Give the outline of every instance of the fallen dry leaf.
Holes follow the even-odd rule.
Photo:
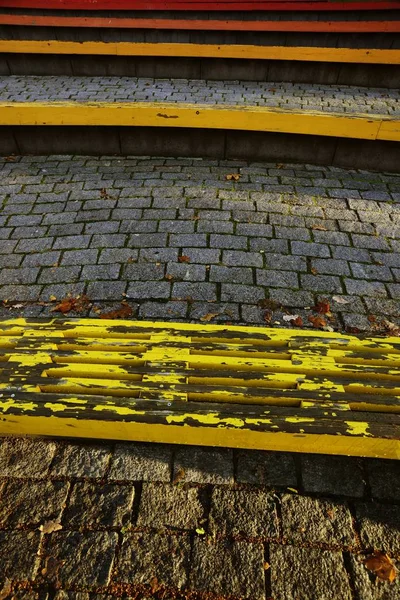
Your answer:
[[[335,302],[339,304],[349,304],[350,302],[344,298],[340,296],[333,296],[332,299]]]
[[[322,314],[329,314],[330,312],[330,305],[328,300],[326,299],[321,299],[321,300],[317,302],[317,304],[313,307],[312,308],[313,311]]]
[[[170,281],[174,280],[174,276],[170,274],[167,273],[164,278],[169,281]]]
[[[312,226],[313,231],[314,230],[327,231],[327,228],[322,225],[316,224]]]
[[[178,257],[178,262],[183,263],[189,263],[190,261],[190,257],[185,255],[182,255]]]
[[[396,578],[397,573],[393,563],[389,556],[379,551],[374,551],[374,554],[363,561],[363,562],[367,569],[373,572],[380,579],[384,581],[389,581],[391,584]]]
[[[196,530],[195,530],[198,535],[205,535],[205,531],[204,528],[196,528]]]
[[[269,299],[263,299],[259,301],[258,302],[258,306],[262,308],[271,310],[273,311],[278,309],[281,308],[281,304],[273,300]]]
[[[55,521],[46,521],[44,524],[40,525],[39,529],[42,533],[46,534],[49,534],[62,529],[62,525],[59,523]]]
[[[367,316],[368,321],[371,323],[376,323],[376,319],[377,320],[375,316],[371,314]]]
[[[182,467],[177,470],[177,471],[172,482],[173,486],[177,484],[185,478],[185,471]]]
[[[263,566],[264,568],[264,570],[266,570],[270,569],[270,564],[268,562],[264,562]]]
[[[319,273],[317,269],[314,267],[311,268],[311,272],[313,275],[317,275]]]
[[[121,307],[118,309],[104,313],[100,314],[100,318],[105,319],[113,319],[126,318],[130,317],[133,313],[133,311],[131,307],[126,301],[122,301],[121,303]]]
[[[61,301],[61,302],[51,309],[51,312],[60,312],[66,314],[73,311],[79,313],[83,312],[89,308],[90,303],[90,299],[84,294],[81,296],[79,295],[75,297],[68,296]]]
[[[215,317],[219,315],[219,313],[208,313],[199,319],[202,321],[210,321],[215,318]]]
[[[314,328],[323,328],[327,326],[327,323],[325,319],[320,316],[315,316],[311,315],[308,317],[308,321],[311,322]]]
[[[54,295],[50,295],[49,299],[52,303],[53,302],[57,301],[57,297]]]
[[[240,174],[230,174],[226,175],[226,180],[231,181],[239,181],[239,180],[241,176]]]
[[[358,334],[362,331],[359,328],[351,326],[347,326],[345,329],[347,333],[352,334]]]
[[[268,310],[266,310],[264,314],[264,320],[267,325],[270,325],[272,320],[272,312]]]
[[[301,316],[297,316],[296,318],[289,322],[293,325],[297,327],[303,327],[304,323],[302,318]]]
[[[1,590],[0,591],[0,600],[4,600],[10,595],[12,588],[12,584],[11,580],[7,579],[6,579],[4,584]]]
[[[109,194],[108,193],[105,187],[100,190],[100,197],[103,199],[114,199],[114,197]]]

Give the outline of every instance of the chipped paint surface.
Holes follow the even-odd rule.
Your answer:
[[[0,434],[15,433],[18,424],[28,434],[79,436],[99,438],[197,444],[400,458],[400,340],[396,338],[367,338],[323,332],[216,325],[61,319],[0,320]]]

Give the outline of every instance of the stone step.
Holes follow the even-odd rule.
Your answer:
[[[87,152],[83,138],[103,128],[107,131],[97,143],[91,138],[89,153],[99,154],[124,152],[142,154],[193,154],[193,143],[200,146],[205,156],[227,157],[227,140],[240,132],[240,142],[230,142],[230,156],[279,160],[312,160],[323,163],[391,170],[397,170],[400,135],[400,91],[381,88],[366,88],[353,86],[196,80],[178,79],[154,79],[119,77],[63,77],[10,76],[0,78],[0,124],[3,128],[0,151],[4,153]],[[135,144],[141,134],[144,141],[141,147],[125,148],[121,136],[126,140],[126,135]],[[172,153],[174,135],[182,140]],[[68,140],[77,133],[79,127],[79,139],[70,144]],[[254,155],[254,146],[263,148],[261,154]],[[293,154],[293,147],[302,149],[299,155]],[[187,148],[187,140],[191,140],[191,147]]]

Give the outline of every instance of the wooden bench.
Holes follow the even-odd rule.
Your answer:
[[[400,459],[400,338],[365,338],[328,332],[247,327],[61,318],[0,321],[0,435],[18,434],[146,441],[378,457]]]

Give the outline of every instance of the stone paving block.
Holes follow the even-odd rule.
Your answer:
[[[256,272],[257,282],[258,285],[262,285],[266,287],[275,287],[298,288],[299,284],[298,274],[293,272],[286,271],[268,270],[259,270],[259,268]]]
[[[241,266],[246,267],[263,267],[263,259],[261,255],[257,253],[253,252],[249,252],[230,250],[224,250],[223,253],[222,263],[226,266],[232,266],[237,267]]]
[[[177,447],[175,455],[173,473],[173,481],[177,476],[181,482],[216,484],[228,484],[233,483],[233,451],[229,449],[224,449],[204,448],[192,446]]]
[[[124,278],[135,281],[151,281],[160,280],[164,278],[165,272],[165,266],[160,264],[149,264],[138,263],[134,264],[127,264],[124,270]]]
[[[189,305],[191,319],[204,320],[204,316],[212,314],[215,315],[211,320],[212,323],[217,323],[230,322],[235,320],[239,321],[239,308],[237,304],[216,302],[211,304],[206,302],[194,302]]]
[[[361,503],[356,506],[356,518],[360,528],[361,542],[366,550],[375,549],[386,552],[392,557],[400,559],[400,514],[397,506],[384,505],[380,505],[373,503]]]
[[[42,558],[42,573],[46,581],[52,584],[56,583],[67,588],[74,587],[90,589],[107,585],[110,581],[111,574],[118,537],[117,533],[101,532],[67,532],[59,531],[51,535],[46,554]],[[49,568],[55,564],[57,568]]]
[[[282,487],[295,487],[298,485],[296,471],[296,467],[293,454],[281,452],[273,452],[249,450],[236,450],[237,464],[237,470],[236,479],[239,483],[243,483]]]
[[[210,281],[221,282],[235,283],[242,284],[251,284],[253,281],[253,272],[251,268],[239,267],[225,267],[213,265],[210,270]]]
[[[90,444],[82,442],[76,443],[58,442],[54,458],[52,462],[49,474],[51,478],[75,477],[92,479],[95,478],[102,478],[109,463],[111,456],[111,446]]]
[[[312,242],[292,241],[291,246],[293,254],[308,257],[330,258],[330,252],[329,247],[325,244],[320,244]]]
[[[15,438],[5,438],[0,441],[0,477],[7,477],[31,478],[36,479],[45,477],[47,474],[56,450],[56,443],[34,439]]]
[[[15,528],[26,526],[36,527],[50,520],[59,522],[70,484],[63,482],[39,481],[34,482],[22,481],[18,479],[12,479],[3,482],[0,486],[0,527]]]
[[[196,265],[188,263],[175,263],[171,262],[167,264],[166,271],[166,276],[168,280],[171,276],[174,280],[193,281],[204,281],[206,278],[206,267],[203,265]]]
[[[339,600],[352,600],[352,594],[342,554],[338,552],[330,552],[318,549],[308,548],[300,548],[292,546],[280,546],[272,544],[270,548],[271,580],[271,587],[272,597],[278,600]]]
[[[169,482],[171,478],[172,449],[168,445],[145,444],[117,444],[113,457],[109,478],[112,480],[129,481],[158,481]]]
[[[145,483],[143,485],[140,501],[139,514],[137,521],[137,527],[150,527],[159,530],[164,528],[192,530],[201,526],[204,520],[204,510],[202,502],[201,490],[197,488],[179,487],[180,481],[173,485]]]
[[[209,520],[209,527],[211,535],[238,536],[245,536],[251,538],[279,538],[279,532],[277,511],[273,494],[258,490],[228,490],[214,487],[211,500],[211,510]]]
[[[213,283],[204,283],[178,282],[173,284],[172,291],[172,296],[174,300],[191,300],[210,301],[217,300],[216,291],[216,285]]]
[[[151,584],[155,577],[159,584],[174,587],[180,589],[186,585],[190,556],[190,539],[185,536],[169,536],[153,532],[149,533],[135,533],[124,537],[117,566],[115,581],[132,584]]]
[[[0,531],[0,584],[4,584],[7,580],[30,581],[35,578],[39,564],[39,558],[38,553],[40,545],[40,533],[29,531]]]
[[[337,546],[357,546],[355,534],[352,525],[352,516],[346,504],[332,501],[304,496],[287,494],[281,497],[281,507],[283,535],[289,543],[301,544],[306,542],[316,544],[322,543]]]
[[[156,299],[154,298],[166,299],[170,297],[171,291],[171,284],[168,282],[162,281],[147,281],[143,282],[137,281],[129,284],[127,292],[127,298],[138,299]]]
[[[302,476],[303,486],[305,491],[315,493],[349,496],[354,497],[363,497],[365,489],[365,483],[361,460],[356,458],[318,455],[301,455]]]
[[[400,596],[400,579],[398,576],[393,583],[386,582],[375,578],[371,575],[371,572],[367,570],[362,561],[365,556],[356,556],[349,554],[348,563],[357,600],[397,600]]]
[[[198,248],[190,248],[186,247],[182,249],[181,255],[189,257],[191,263],[208,264],[215,264],[220,262],[221,255],[221,251],[216,249]],[[168,260],[177,260],[177,253],[175,258],[168,258]]]
[[[303,308],[307,306],[312,306],[314,301],[312,292],[302,291],[295,291],[287,289],[280,289],[271,289],[269,295],[270,299],[282,305],[282,306]]]
[[[262,544],[239,541],[231,542],[225,539],[213,542],[197,538],[194,542],[189,588],[218,595],[239,597],[245,600],[265,600],[265,593],[264,550]]]
[[[345,278],[344,282],[347,293],[351,295],[363,295],[377,297],[375,296],[380,296],[387,297],[387,291],[384,284],[378,281],[370,281],[351,279]]]
[[[169,301],[164,303],[154,302],[146,302],[140,305],[139,314],[140,318],[157,319],[181,319],[186,316],[188,308],[188,302]]]
[[[366,461],[367,474],[371,490],[371,493],[374,498],[389,500],[398,501],[400,497],[400,465],[398,461],[374,460],[371,459]]]
[[[221,287],[221,300],[228,302],[235,302],[252,303],[256,302],[265,298],[265,290],[261,287],[247,285],[233,284],[223,283]]]
[[[101,485],[89,482],[83,482],[74,484],[63,518],[63,523],[67,528],[76,529],[86,528],[95,529],[102,527],[108,528],[113,527],[121,527],[127,524],[130,519],[135,490],[132,485],[105,484]]]

